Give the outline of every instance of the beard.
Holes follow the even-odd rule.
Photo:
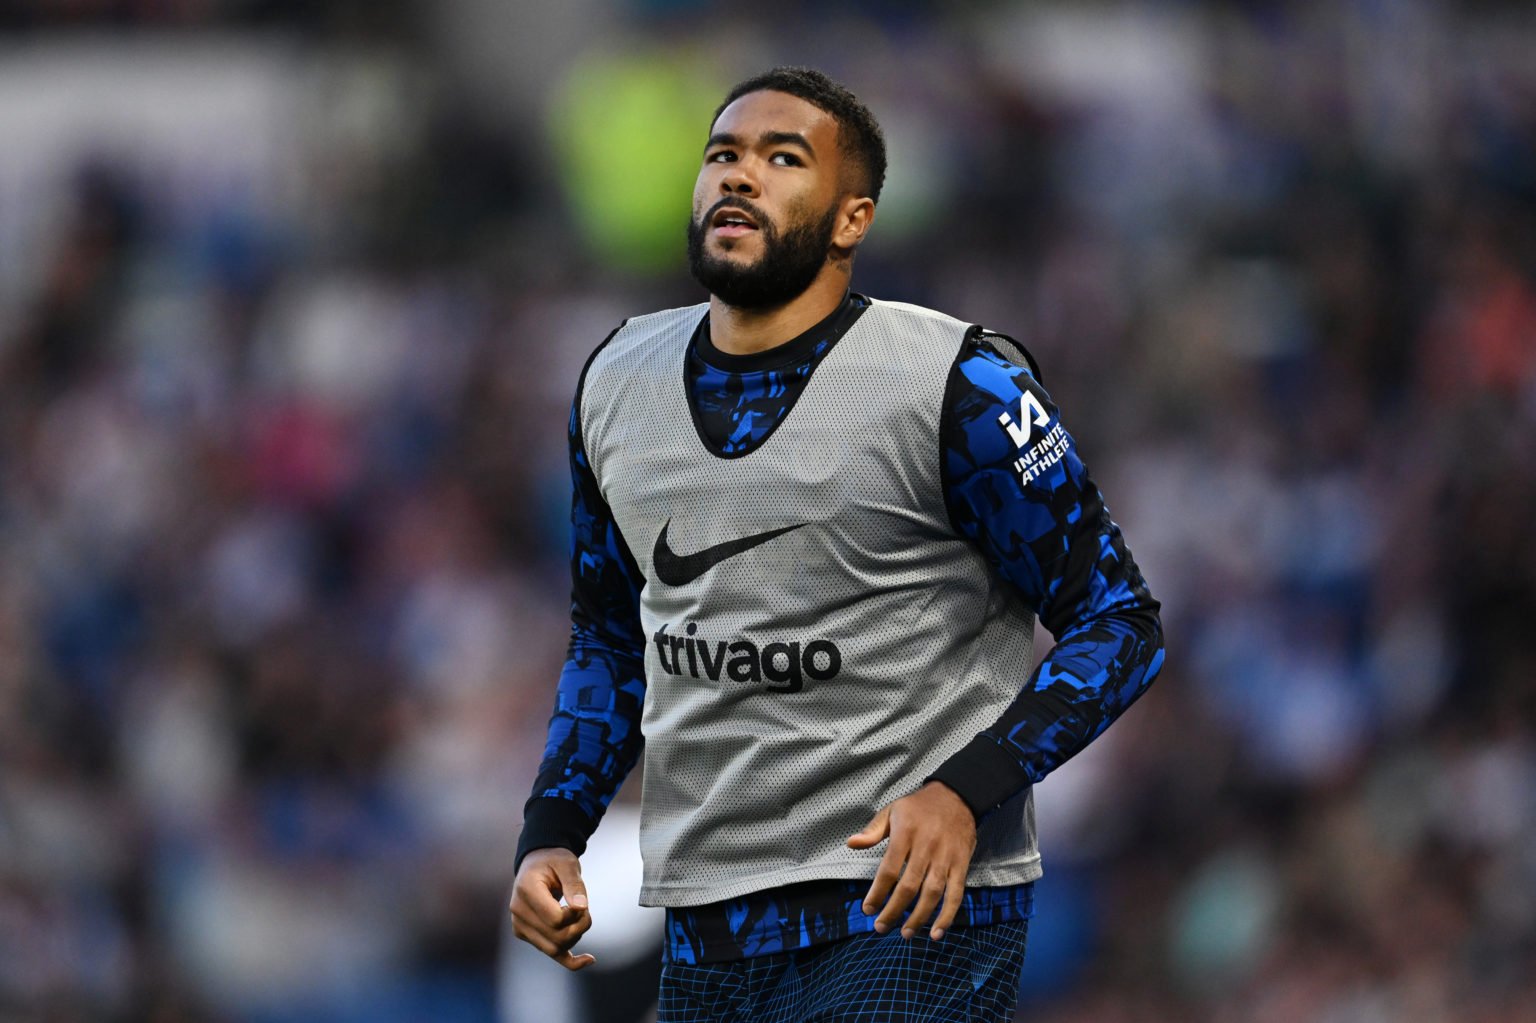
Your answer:
[[[816,278],[828,258],[837,212],[835,203],[821,218],[801,217],[784,233],[760,211],[746,200],[727,197],[688,224],[688,256],[691,275],[713,295],[731,307],[761,311],[783,306],[804,292]],[[721,207],[739,208],[753,215],[763,242],[763,253],[752,263],[741,264],[705,251],[709,221]]]

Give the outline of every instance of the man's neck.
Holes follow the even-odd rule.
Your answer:
[[[710,296],[710,339],[716,350],[733,355],[750,355],[770,349],[794,339],[831,314],[846,295],[849,282],[848,275],[828,269],[822,272],[808,289],[785,305],[769,310],[742,309],[728,305],[715,296]]]

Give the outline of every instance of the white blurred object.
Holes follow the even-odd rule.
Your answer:
[[[220,690],[215,666],[193,649],[148,667],[126,702],[119,734],[119,761],[129,788],[156,824],[195,831],[212,824],[218,809],[235,788],[239,756],[235,728]]]
[[[400,890],[385,873],[271,864],[226,845],[210,847],[206,856],[178,864],[167,872],[160,912],[166,921],[166,935],[177,965],[205,997],[226,1010],[242,1013],[305,1003],[339,1003],[358,997],[396,975],[408,944],[408,922],[394,893]]]
[[[651,950],[660,940],[664,923],[664,910],[639,905],[639,895],[642,883],[642,863],[639,851],[639,811],[629,806],[615,806],[610,809],[580,860],[594,915],[594,926],[583,939],[582,949],[596,956],[608,969],[626,966]]]

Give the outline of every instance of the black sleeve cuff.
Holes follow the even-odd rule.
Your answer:
[[[538,797],[529,800],[524,809],[524,826],[517,847],[513,870],[515,874],[525,856],[535,849],[552,847],[568,849],[579,856],[585,851],[588,839],[598,825],[570,800],[551,797]]]
[[[979,822],[987,814],[1024,789],[1031,781],[1022,766],[995,740],[983,734],[977,736],[947,760],[927,779],[940,781],[955,791],[969,807]]]

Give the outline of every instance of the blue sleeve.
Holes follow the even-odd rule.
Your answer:
[[[541,765],[526,807],[516,863],[530,850],[545,847],[570,848],[579,855],[625,777],[637,762],[642,746],[640,722],[645,693],[644,640],[639,613],[642,576],[599,489],[584,448],[579,419],[580,386],[569,424],[572,489],[571,571],[572,575],[571,634],[566,661],[560,676]]]
[[[1000,718],[942,765],[932,777],[954,788],[979,816],[1043,777],[1102,733],[1153,681],[1164,659],[1159,609],[1052,401],[1012,339],[983,333],[968,339],[951,372],[946,393],[942,435],[946,499],[955,529],[974,543],[1001,577],[1009,582],[1057,640],[1054,647]]]

